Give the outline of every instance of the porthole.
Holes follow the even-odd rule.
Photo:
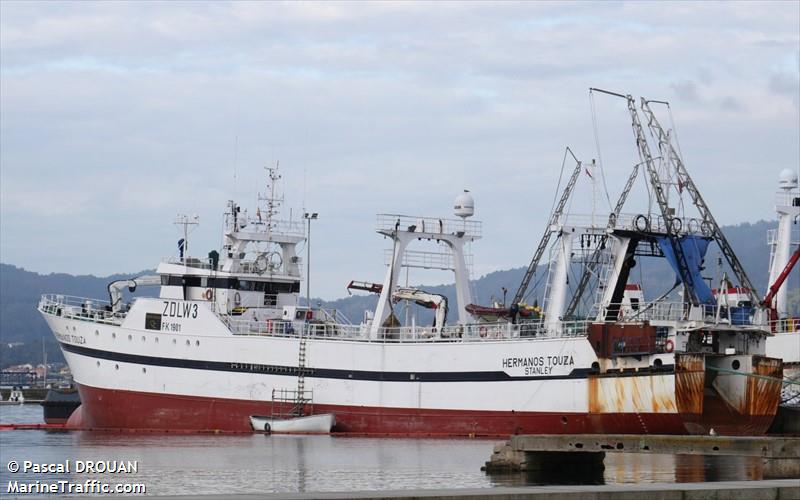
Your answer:
[[[94,330],[96,331],[94,332],[96,336],[99,336],[99,332],[98,330]]]
[[[199,346],[200,344],[199,340],[198,339],[195,343],[196,346]]]
[[[176,339],[173,339],[172,342],[175,346],[176,343]]]
[[[112,339],[115,339],[116,337],[116,333],[112,333]]]
[[[98,360],[96,363],[97,368],[98,367],[100,367],[100,363]]]
[[[142,342],[146,342],[146,337],[144,336],[141,337]]]
[[[146,367],[142,367],[142,372],[145,373],[147,372]]]
[[[129,341],[132,340],[132,334],[131,336],[129,333],[128,338]]]
[[[191,342],[188,340],[186,340],[186,345],[189,346],[190,346]]]
[[[738,360],[734,360],[731,365],[734,370],[738,370],[740,367],[740,361]]]
[[[157,343],[159,343],[159,339],[157,336],[155,339],[156,344]]]
[[[115,370],[119,370],[119,365],[117,364],[115,364]]]

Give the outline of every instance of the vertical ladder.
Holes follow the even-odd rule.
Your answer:
[[[542,303],[542,312],[547,311],[548,306],[550,301],[550,296],[552,284],[553,267],[556,261],[556,257],[553,255],[553,251],[556,245],[552,245],[548,265],[547,278],[544,291]],[[545,317],[542,315],[542,319]]]
[[[297,388],[294,409],[292,413],[296,416],[303,416],[306,402],[304,383],[304,377],[306,370],[306,337],[303,331],[306,325],[303,325],[303,329],[300,334],[299,340],[298,363],[298,369]]]
[[[614,253],[614,244],[616,240],[612,238],[606,238],[605,242],[606,248],[596,250],[599,254],[595,263],[595,267],[598,281],[595,293],[595,299],[592,308],[589,312],[589,317],[595,317],[606,304],[602,304],[611,271]]]

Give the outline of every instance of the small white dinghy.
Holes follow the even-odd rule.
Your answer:
[[[329,434],[335,423],[335,419],[334,414],[327,413],[297,417],[278,418],[263,416],[250,416],[250,422],[254,430],[270,433],[309,434]]]

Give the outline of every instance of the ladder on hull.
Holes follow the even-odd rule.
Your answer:
[[[305,379],[307,355],[307,337],[301,332],[299,339],[298,350],[297,385],[295,390],[283,388],[272,390],[272,404],[271,413],[273,418],[291,418],[302,417],[308,414],[313,414],[313,390],[305,390]],[[289,410],[285,411],[288,406]]]

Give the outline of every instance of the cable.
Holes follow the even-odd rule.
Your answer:
[[[596,115],[596,109],[591,88],[589,92],[590,96],[590,103],[593,127],[595,142],[598,158],[603,185],[604,190],[610,210],[614,207],[611,203],[604,172],[605,170],[600,148],[600,143]]]
[[[564,169],[567,156],[568,153],[572,153],[571,152],[568,146],[565,150],[563,159],[562,160],[561,168],[557,185],[556,189],[554,192],[554,196],[550,211],[549,212],[549,218],[551,218],[555,208],[558,198],[558,194],[560,190],[560,186],[563,176]]]
[[[675,141],[677,147],[677,151],[680,159],[683,161],[683,157],[678,138],[677,128],[676,128],[675,124],[669,103],[665,103],[667,107],[669,115]]]

